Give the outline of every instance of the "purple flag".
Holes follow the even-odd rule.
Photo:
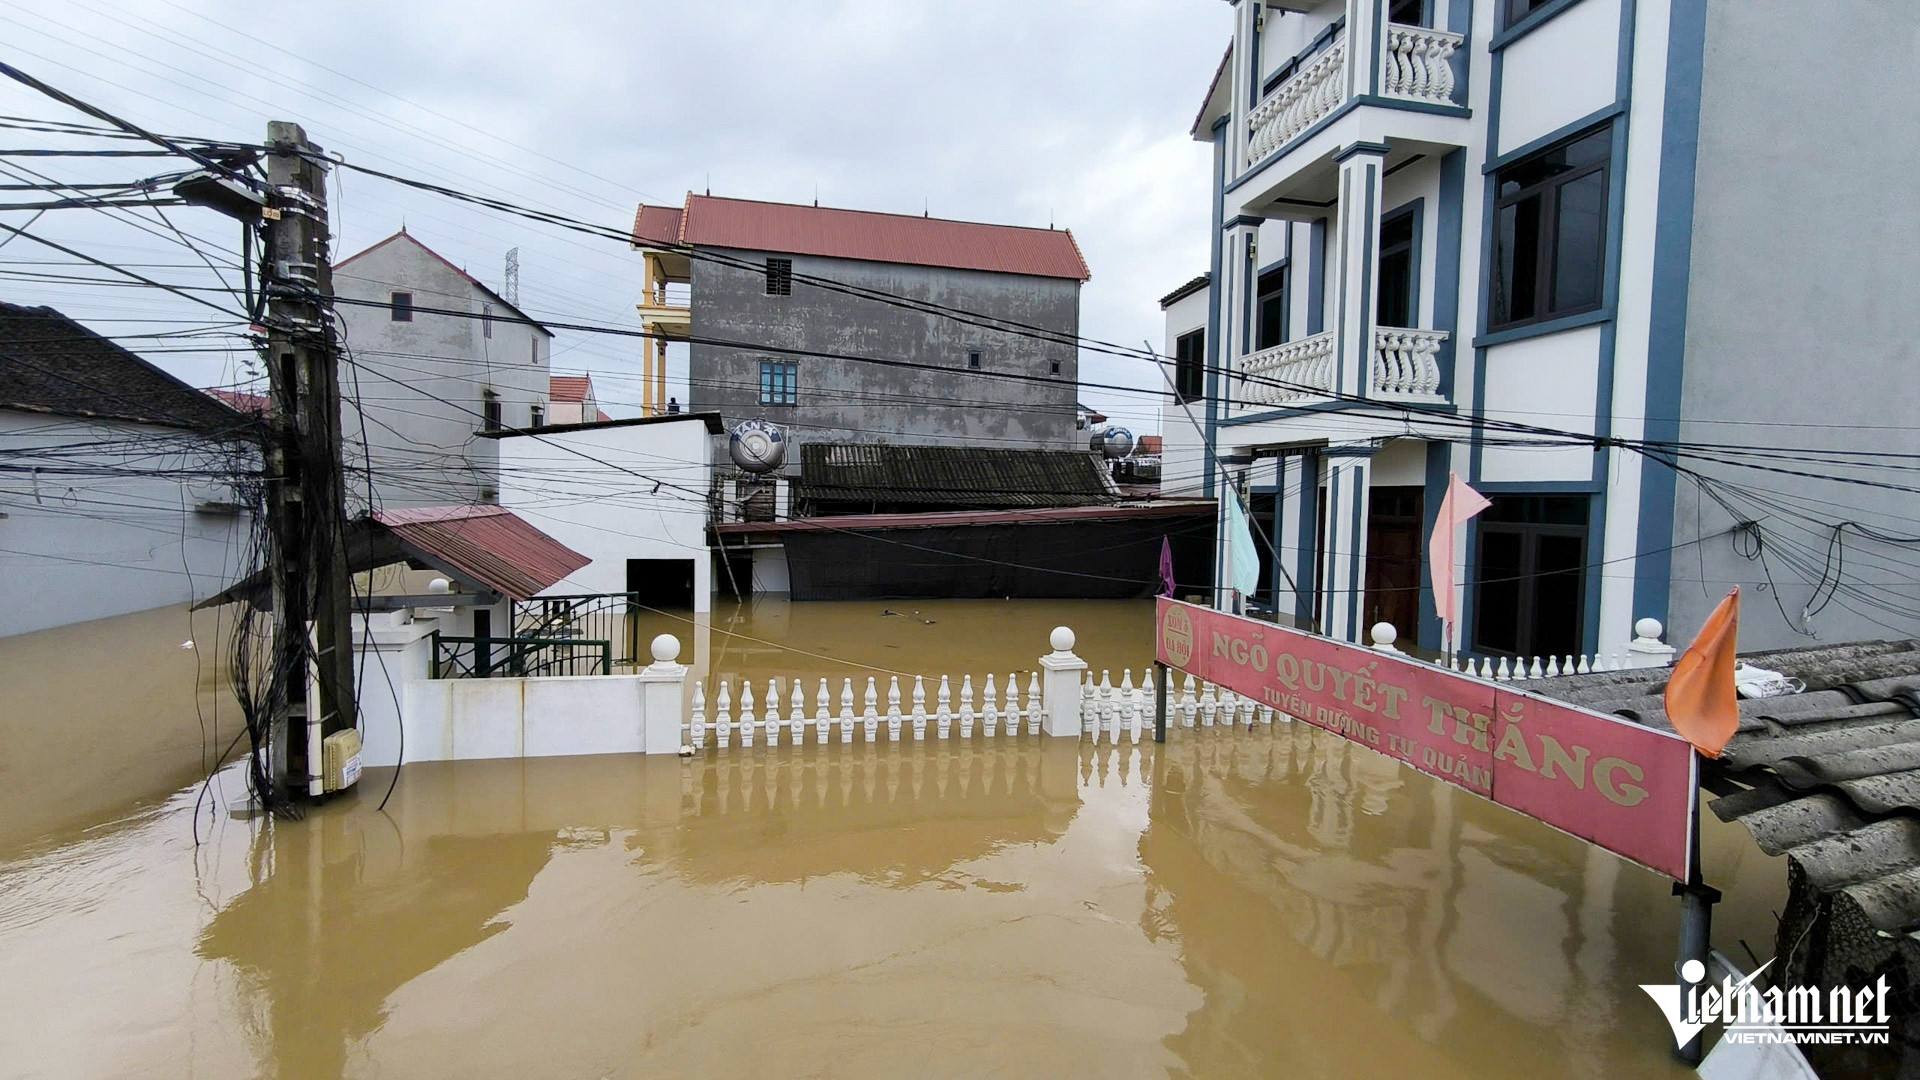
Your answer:
[[[1172,556],[1169,539],[1163,535],[1163,543],[1160,558],[1160,570],[1161,590],[1158,595],[1169,597],[1174,596],[1176,589]]]

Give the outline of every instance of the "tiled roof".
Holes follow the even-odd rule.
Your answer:
[[[964,508],[1089,506],[1117,501],[1119,494],[1102,459],[1084,451],[1017,450],[992,448],[808,442],[801,445],[801,481],[796,496],[807,502],[919,503]]]
[[[490,298],[529,323],[538,331],[552,337],[552,332],[490,287],[407,232],[404,227],[400,231],[352,255],[333,264],[332,270],[337,276],[346,267],[355,261],[403,238],[424,253],[443,264],[482,291]],[[445,306],[421,300],[416,306],[423,307]]]
[[[402,546],[463,579],[515,599],[526,600],[591,562],[590,558],[563,545],[504,507],[485,505],[378,511],[371,518],[386,528]]]
[[[551,401],[565,403],[583,403],[591,396],[592,384],[589,376],[572,376],[552,375],[550,379],[550,390],[549,397]]]
[[[1164,310],[1184,298],[1209,286],[1210,282],[1210,273],[1203,272],[1175,289],[1161,298],[1158,305]]]
[[[1200,134],[1200,129],[1213,103],[1230,64],[1233,53],[1233,46],[1230,42],[1209,84],[1209,88],[1196,115],[1195,119],[1190,129],[1190,134],[1197,138]]]
[[[1894,935],[1920,931],[1920,641],[1904,640],[1779,650],[1742,655],[1747,663],[1806,681],[1805,693],[1741,701],[1739,729],[1719,760],[1710,762],[1703,779],[1709,788],[1723,794],[1708,805],[1722,820],[1742,822],[1766,853],[1787,856],[1817,892],[1847,897],[1874,929]],[[1672,731],[1662,697],[1669,669],[1643,669],[1561,677],[1527,684],[1530,689],[1593,709],[1625,715],[1649,726]]]
[[[890,263],[955,268],[1086,281],[1090,274],[1070,230],[999,225],[906,215],[688,194],[684,210],[642,205],[636,217],[633,245],[682,243],[696,246],[807,255]]]
[[[234,432],[249,422],[232,409],[51,308],[23,306],[0,302],[0,408],[150,423],[203,431]]]

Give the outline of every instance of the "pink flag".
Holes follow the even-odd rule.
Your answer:
[[[1490,506],[1489,500],[1450,472],[1447,492],[1443,498],[1429,546],[1430,573],[1437,612],[1445,625],[1451,625],[1458,617],[1455,593],[1454,566],[1457,529]]]
[[[1172,557],[1169,539],[1163,535],[1163,544],[1160,559],[1160,572],[1161,590],[1158,595],[1169,597],[1174,596],[1176,589]]]

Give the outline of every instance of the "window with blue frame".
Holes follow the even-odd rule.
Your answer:
[[[792,406],[797,404],[797,362],[764,360],[760,363],[760,394],[759,403],[763,406]]]

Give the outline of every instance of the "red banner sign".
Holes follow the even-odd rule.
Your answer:
[[[1303,632],[1162,598],[1158,603],[1157,659],[1165,664],[1252,698],[1678,880],[1688,878],[1690,814],[1697,777],[1691,744],[1673,735],[1400,656],[1349,645]]]

